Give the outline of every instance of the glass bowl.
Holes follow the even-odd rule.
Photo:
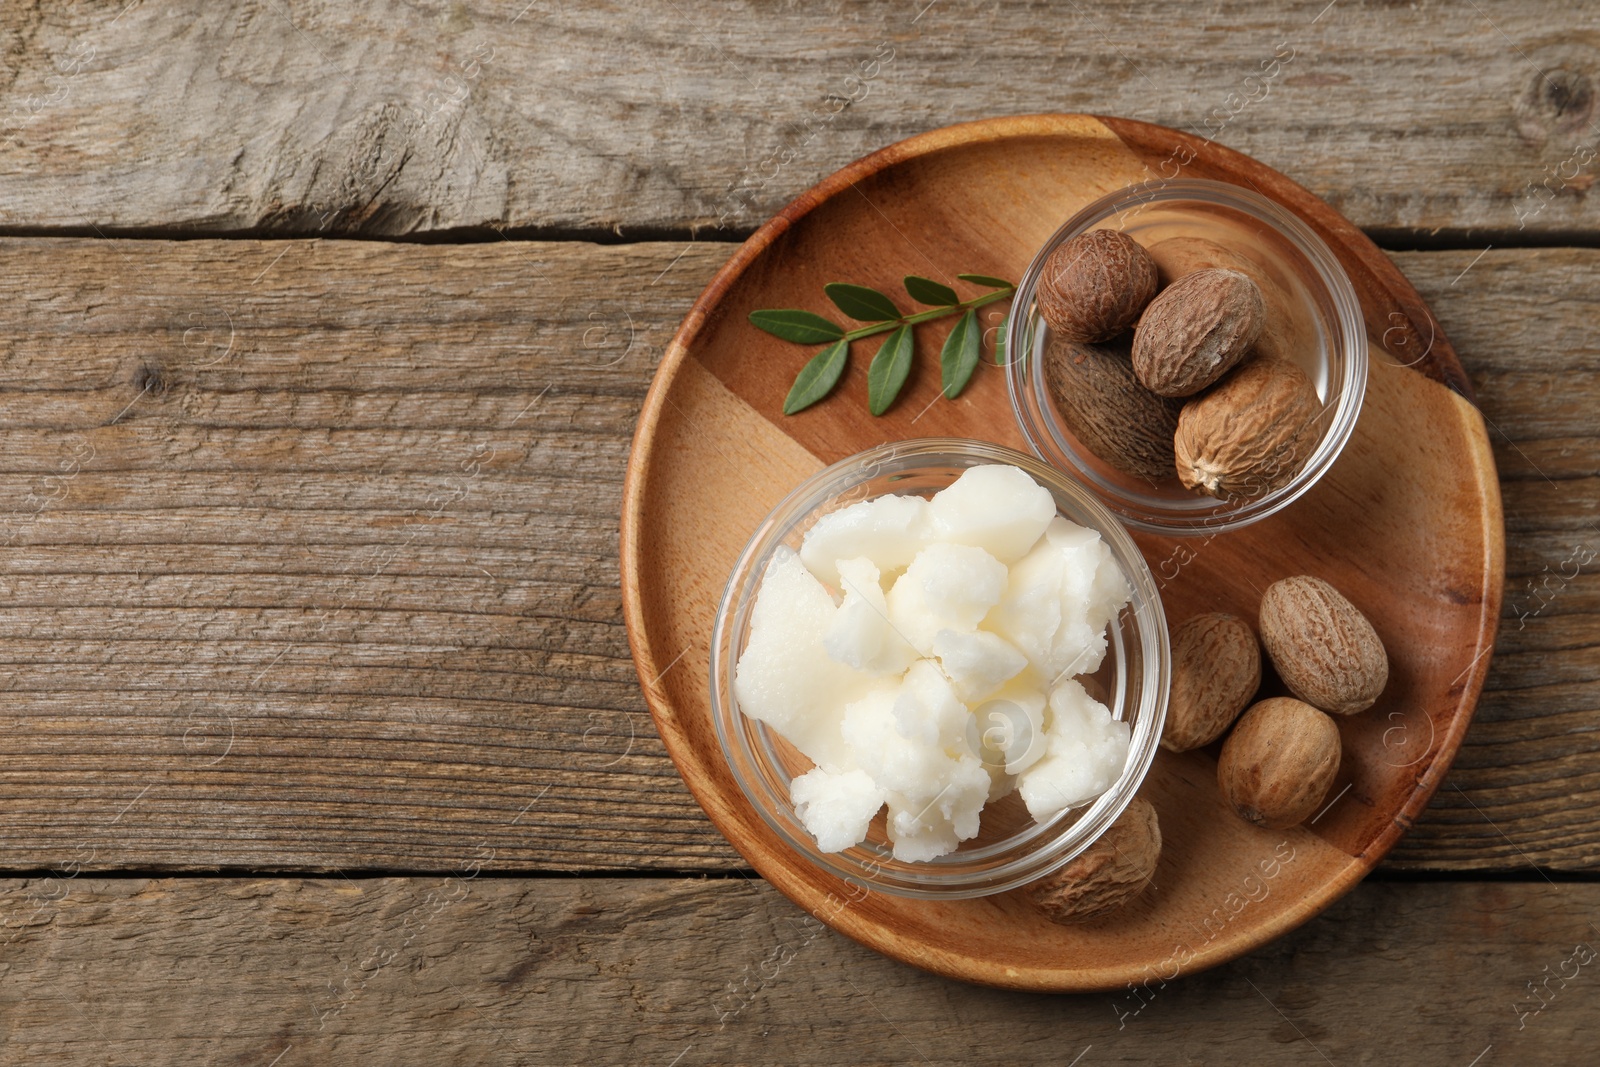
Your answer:
[[[1067,221],[1038,252],[1021,280],[1007,323],[1008,348],[1007,381],[1013,408],[1024,437],[1038,456],[1088,487],[1105,506],[1134,528],[1165,534],[1213,534],[1252,523],[1280,511],[1309,490],[1336,460],[1354,428],[1364,396],[1368,362],[1365,328],[1359,302],[1349,278],[1327,245],[1297,216],[1255,192],[1219,181],[1154,181],[1101,197]],[[1245,261],[1247,272],[1266,283],[1270,321],[1277,323],[1274,344],[1307,373],[1322,403],[1320,440],[1299,473],[1284,486],[1231,502],[1189,492],[1174,476],[1157,484],[1119,471],[1081,444],[1050,399],[1043,358],[1052,331],[1037,312],[1036,290],[1046,258],[1063,242],[1093,229],[1119,229],[1157,256],[1164,284],[1171,280],[1170,265],[1204,247],[1192,239],[1207,240]],[[1163,246],[1171,239],[1191,239]]]
[[[971,898],[1007,891],[1054,872],[1087,848],[1125,809],[1148,771],[1161,736],[1169,681],[1169,647],[1164,615],[1154,578],[1126,529],[1091,494],[1039,460],[1002,446],[969,440],[932,438],[897,442],[864,451],[820,471],[791,492],[758,527],[734,568],[715,619],[710,658],[711,700],[716,734],[733,776],[759,815],[792,849],[816,865],[867,890],[921,898]],[[880,811],[865,842],[840,853],[823,853],[797,817],[790,799],[790,781],[813,765],[767,726],[741,713],[732,686],[735,665],[747,642],[751,613],[767,564],[780,544],[797,550],[805,533],[822,515],[856,502],[889,494],[928,496],[951,483],[968,468],[988,464],[1015,464],[1052,493],[1060,516],[1099,532],[1132,588],[1131,602],[1110,625],[1107,655],[1098,673],[1079,677],[1088,690],[1131,728],[1130,756],[1113,787],[1093,801],[1036,824],[1015,793],[983,808],[980,834],[945,857],[919,862],[893,860]]]

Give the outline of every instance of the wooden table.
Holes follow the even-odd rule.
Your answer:
[[[727,6],[660,0],[637,3],[44,3],[1,6],[0,471],[0,864],[0,1063],[812,1063],[1589,1063],[1600,997],[1600,593],[1599,218],[1587,199],[1600,165],[1600,11],[1556,3],[1122,5],[1118,3]],[[1507,521],[1507,604],[1487,690],[1453,772],[1423,819],[1374,876],[1317,922],[1234,964],[1164,986],[1120,1024],[1118,995],[1022,996],[948,982],[876,956],[814,923],[742,866],[684,790],[646,714],[620,620],[617,551],[619,493],[634,419],[664,345],[693,298],[738,242],[784,201],[851,159],[913,133],[968,118],[1049,110],[1122,114],[1213,135],[1302,181],[1368,231],[1419,287],[1461,354],[1493,434]]]

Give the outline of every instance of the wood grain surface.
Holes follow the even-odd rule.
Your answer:
[[[1600,858],[1600,386],[1594,302],[1600,262],[1595,246],[1600,12],[1555,0],[1172,5],[1074,2],[795,5],[444,0],[398,3],[0,0],[0,238],[0,281],[0,870],[53,874],[0,881],[0,1065],[56,1063],[768,1063],[1380,1063],[1395,1058],[1460,1067],[1590,1060],[1594,968],[1570,978],[1575,944],[1595,944]],[[1447,330],[1489,422],[1502,483],[1508,551],[1503,622],[1486,690],[1450,777],[1385,867],[1442,871],[1420,883],[1367,881],[1328,914],[1240,962],[1113,997],[1018,996],[939,980],[827,933],[740,864],[683,788],[644,711],[619,618],[616,517],[633,422],[664,343],[736,240],[822,176],[897,139],[960,120],[1045,111],[1098,112],[1171,125],[1246,152],[1296,178],[1390,248],[1461,249],[1393,255]],[[469,246],[212,239],[351,236],[473,243]],[[234,877],[97,877],[94,872],[218,870]],[[413,877],[263,877],[343,868]],[[587,878],[496,876],[495,872],[591,872]]]
[[[634,417],[665,339],[729,250],[703,241],[614,246],[500,241],[460,247],[304,241],[0,241],[0,442],[5,446],[0,645],[9,697],[0,708],[8,758],[0,765],[0,862],[7,868],[365,868],[449,871],[476,858],[492,869],[725,870],[738,861],[683,789],[644,712],[619,620],[615,510]],[[1600,678],[1592,651],[1600,591],[1584,553],[1600,549],[1599,421],[1592,372],[1600,363],[1586,304],[1553,297],[1600,283],[1600,255],[1587,250],[1397,254],[1455,344],[1492,428],[1509,529],[1506,609],[1488,686],[1451,777],[1391,862],[1454,869],[1593,868],[1600,860],[1600,832],[1593,823]]]
[[[1560,236],[1594,227],[1600,12],[1555,0],[1493,0],[1440,6],[1310,0],[1281,7],[1228,3],[1176,16],[1163,5],[1094,0],[1062,6],[1043,3],[732,5],[655,0],[639,4],[429,2],[340,5],[294,1],[155,4],[14,1],[0,22],[7,110],[0,131],[0,226],[12,232],[240,232],[395,235],[519,228],[545,233],[746,233],[800,191],[854,158],[917,132],[990,115],[1076,110],[1154,121],[1220,140],[1290,174],[1362,226],[1402,234]]]
[[[1131,990],[1076,996],[1022,995],[951,983],[888,960],[833,934],[758,880],[474,878],[468,869],[442,878],[319,879],[56,879],[0,882],[0,913],[6,920],[0,1066],[52,1063],[217,1063],[288,1067],[319,1063],[676,1064],[1012,1064],[1385,1064],[1384,1048],[1407,1049],[1406,1063],[1581,1064],[1591,1051],[1600,886],[1527,884],[1365,884],[1323,916],[1245,960],[1173,982],[1154,975]]]

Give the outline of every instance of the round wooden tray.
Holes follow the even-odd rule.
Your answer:
[[[1483,423],[1457,359],[1418,295],[1384,254],[1331,208],[1275,171],[1235,152],[1170,129],[1110,117],[1047,115],[985,120],[919,135],[851,164],[797,199],[743,244],[694,305],[666,353],[642,411],[626,483],[622,522],[622,580],[627,628],[645,693],[666,747],[700,805],[753,867],[806,911],[873,949],[943,975],[1020,990],[1079,991],[1161,981],[1231,959],[1305,922],[1353,886],[1402,835],[1439,784],[1463,736],[1488,665],[1502,595],[1503,533],[1498,485]],[[977,900],[925,901],[854,889],[787,850],[743,798],[722,759],[709,714],[708,652],[713,616],[728,573],[753,528],[788,490],[820,467],[876,443],[918,436],[976,437],[1024,449],[998,368],[984,365],[956,403],[938,399],[937,345],[953,319],[920,327],[918,366],[900,399],[884,417],[870,417],[865,404],[866,345],[831,398],[793,418],[780,413],[790,382],[811,351],[761,334],[745,320],[753,308],[805,307],[828,312],[821,286],[840,279],[896,292],[908,272],[946,280],[961,271],[1017,278],[1053,229],[1090,200],[1121,186],[1179,174],[1247,185],[1299,213],[1338,253],[1363,302],[1373,360],[1362,417],[1344,454],[1313,491],[1283,514],[1211,540],[1137,537],[1160,580],[1169,622],[1209,609],[1255,617],[1261,589],[1279,577],[1308,572],[1329,578],[1368,613],[1391,654],[1390,685],[1374,709],[1340,723],[1346,755],[1328,807],[1309,825],[1287,831],[1255,830],[1224,809],[1215,781],[1215,750],[1159,756],[1141,792],[1157,806],[1166,843],[1152,888],[1111,919],[1084,927],[1052,926],[1012,893]]]

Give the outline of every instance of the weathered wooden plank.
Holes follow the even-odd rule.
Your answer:
[[[1398,256],[1463,358],[1487,421],[1501,477],[1507,532],[1507,590],[1494,660],[1477,715],[1449,778],[1416,828],[1394,852],[1391,863],[1463,869],[1537,865],[1591,869],[1600,863],[1600,828],[1589,814],[1600,795],[1600,429],[1600,402],[1593,373],[1600,359],[1593,294],[1600,279],[1600,255],[1554,249],[1539,251]]]
[[[686,794],[648,724],[620,621],[616,545],[620,484],[635,413],[661,345],[726,247],[491,244],[400,248],[361,243],[11,241],[0,246],[0,676],[3,680],[0,867],[34,868],[94,853],[96,865],[450,868],[480,843],[500,866],[725,868],[736,859]]]
[[[1597,228],[1587,197],[1596,172],[1600,16],[1591,6],[1497,0],[1457,7],[1309,0],[1283,8],[1228,2],[1176,19],[1165,5],[934,3],[911,10],[853,2],[731,8],[686,0],[585,4],[443,2],[324,5],[296,3],[71,4],[53,0],[13,5],[1,22],[0,225],[18,231],[141,229],[390,235],[505,227],[642,234],[710,228],[746,232],[801,190],[849,160],[927,128],[994,115],[1053,110],[1116,114],[1190,129],[1252,154],[1307,184],[1364,226],[1392,230],[1476,229],[1525,235]]]
[[[93,852],[95,867],[453,869],[481,842],[499,869],[724,870],[739,861],[684,791],[645,714],[619,619],[615,520],[633,417],[665,340],[726,251],[707,243],[399,245],[353,242],[27,240],[0,241],[0,682],[10,694],[0,706],[0,870],[61,866]],[[1573,554],[1598,547],[1600,423],[1592,374],[1600,355],[1582,296],[1600,282],[1600,253],[1498,251],[1399,255],[1457,345],[1495,427],[1510,526],[1507,615],[1487,693],[1452,778],[1394,860],[1406,866],[1592,869],[1600,860],[1600,833],[1589,816],[1600,781],[1600,669],[1595,658],[1600,582]]]
[[[1366,884],[1314,922],[1238,962],[1198,975],[1157,974],[1136,990],[1067,996],[1011,994],[947,981],[881,957],[836,935],[757,880],[490,879],[465,869],[445,879],[59,879],[0,882],[0,914],[5,917],[0,1065],[53,1062],[301,1064],[325,1063],[708,1064],[712,1063],[883,1064],[1386,1063],[1403,1047],[1407,1062],[1433,1066],[1584,1062],[1591,1051],[1600,886],[1567,884]]]

